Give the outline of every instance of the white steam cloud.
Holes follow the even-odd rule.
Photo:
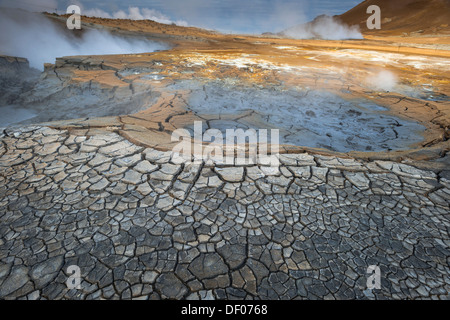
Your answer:
[[[82,15],[90,17],[96,17],[114,19],[144,20],[152,20],[164,24],[175,24],[181,26],[188,26],[187,22],[182,20],[172,21],[169,17],[158,11],[153,9],[133,7],[129,7],[127,12],[120,10],[115,12],[111,14],[103,10],[96,8],[92,9],[82,10]]]
[[[393,91],[393,90],[396,86],[398,82],[398,77],[393,73],[389,71],[385,70],[383,70],[374,75],[367,78],[367,85],[372,89],[380,91]]]
[[[358,39],[363,39],[363,37],[358,26],[354,26],[350,27],[342,23],[335,18],[325,15],[323,15],[318,17],[313,21],[309,23],[296,26],[282,32],[282,34],[288,37],[296,39],[314,39],[335,40]]]
[[[0,33],[0,54],[27,58],[30,62],[30,66],[43,71],[43,63],[54,63],[56,57],[82,55],[127,54],[151,52],[157,50],[166,49],[165,45],[142,39],[124,38],[112,35],[105,31],[93,30],[84,30],[82,37],[75,37],[72,32],[57,26],[45,17],[39,14],[32,13],[10,9],[0,9],[0,29],[9,31]]]

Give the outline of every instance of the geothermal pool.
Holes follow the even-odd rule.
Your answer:
[[[225,134],[226,129],[241,128],[245,130],[250,128],[257,129],[263,129],[276,128],[280,129],[280,143],[285,144],[315,148],[323,148],[339,152],[360,151],[376,151],[404,150],[424,140],[421,133],[426,128],[416,122],[403,119],[387,114],[386,108],[361,99],[350,101],[344,99],[333,93],[322,91],[288,89],[284,90],[255,87],[240,87],[224,86],[216,82],[201,85],[191,82],[184,85],[192,90],[188,100],[188,109],[198,116],[207,120],[203,129],[219,129]],[[193,126],[188,126],[188,130],[192,130]]]

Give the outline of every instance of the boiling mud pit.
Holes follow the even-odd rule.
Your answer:
[[[323,148],[339,152],[360,151],[376,151],[404,150],[424,140],[421,134],[425,128],[416,122],[403,119],[387,114],[388,109],[382,106],[374,104],[369,101],[359,100],[348,101],[331,92],[290,89],[285,90],[269,88],[236,86],[227,86],[216,82],[203,85],[191,81],[177,84],[176,88],[187,87],[192,90],[187,101],[187,108],[204,121],[203,130],[212,129],[219,129],[224,135],[227,129],[280,129],[280,143],[284,144],[317,148]],[[187,127],[193,131],[193,124]]]

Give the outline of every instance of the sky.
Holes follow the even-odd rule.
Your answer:
[[[127,1],[117,0],[0,0],[0,6],[19,7],[32,11],[44,11],[64,13],[67,7],[72,4],[79,5],[82,9],[81,14],[115,18],[150,19],[163,23],[175,23],[179,25],[186,25],[212,29],[227,33],[240,33],[257,34],[265,32],[278,32],[290,27],[309,21],[321,14],[335,15],[344,13],[358,4],[363,0],[224,0],[131,0]]]

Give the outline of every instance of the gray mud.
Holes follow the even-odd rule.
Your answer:
[[[218,129],[224,132],[226,128],[247,128],[259,129],[276,128],[280,129],[280,143],[317,148],[324,148],[338,152],[361,151],[377,151],[402,150],[407,149],[412,145],[424,141],[421,133],[426,129],[417,122],[405,120],[386,113],[387,109],[367,101],[348,101],[330,92],[318,91],[279,90],[275,89],[225,86],[216,82],[195,87],[195,83],[191,82],[185,85],[193,90],[188,102],[190,109],[199,116],[207,116],[209,127],[205,125],[205,129],[212,128]],[[235,120],[230,120],[230,115],[236,115]],[[263,121],[265,127],[259,127]]]
[[[0,56],[0,127],[7,127],[13,125],[36,124],[52,121],[125,115],[134,113],[144,110],[156,102],[160,94],[152,90],[150,86],[136,92],[132,86],[120,88],[106,89],[97,84],[83,83],[78,84],[71,82],[70,73],[57,74],[51,70],[42,73],[30,67],[26,59],[3,56]]]

